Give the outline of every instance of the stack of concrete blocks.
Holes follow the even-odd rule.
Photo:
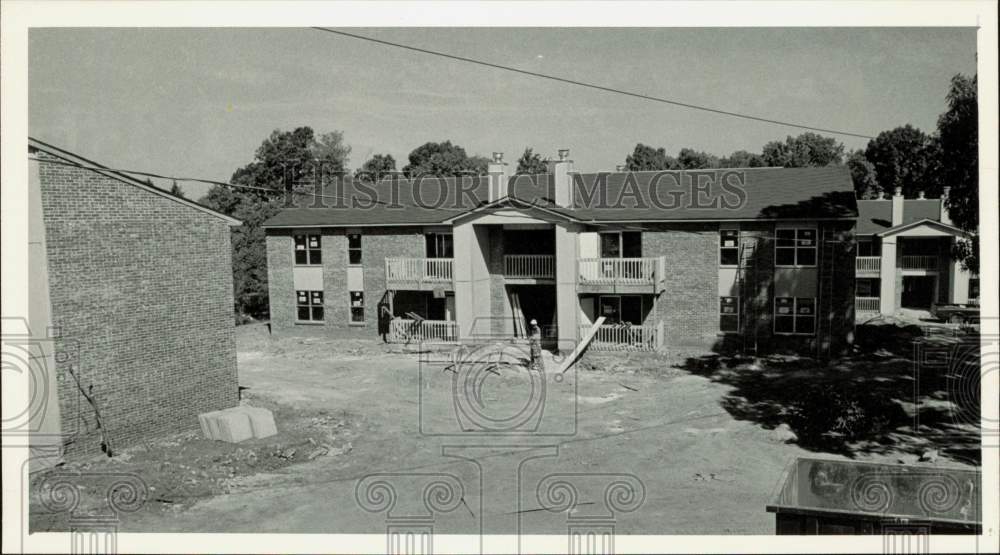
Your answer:
[[[203,434],[207,439],[238,443],[251,438],[265,438],[275,435],[277,431],[272,413],[267,409],[242,405],[237,407],[206,413],[199,415],[199,420]]]

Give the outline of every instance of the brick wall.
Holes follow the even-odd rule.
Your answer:
[[[272,331],[280,331],[293,325],[296,317],[296,306],[292,270],[294,258],[292,234],[284,230],[269,231],[266,240],[269,309]]]
[[[62,429],[80,431],[66,449],[67,456],[98,452],[100,442],[93,409],[81,397],[68,365],[75,363],[75,373],[98,405],[104,426],[117,450],[153,437],[198,427],[197,414],[233,406],[238,403],[230,229],[226,221],[173,200],[85,169],[41,163],[39,171],[53,321],[62,341],[79,344],[79,360],[57,366]]]
[[[675,347],[712,347],[718,339],[718,224],[658,224],[645,227],[642,236],[642,252],[645,257],[666,256],[666,270],[665,291],[657,298],[655,312],[664,323],[664,347],[668,349]]]

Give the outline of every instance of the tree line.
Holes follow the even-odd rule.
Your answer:
[[[836,139],[809,132],[768,142],[757,152],[738,150],[724,157],[686,147],[671,156],[665,148],[638,143],[623,164],[630,171],[643,171],[780,166],[793,167],[847,165],[858,199],[878,198],[899,188],[910,199],[922,192],[931,197],[939,196],[945,186],[950,186],[949,207],[954,223],[963,229],[978,236],[978,191],[977,76],[954,75],[946,99],[946,109],[938,118],[936,129],[929,134],[909,124],[882,132],[863,149],[849,151]],[[318,135],[306,125],[290,131],[276,130],[259,145],[250,163],[235,170],[229,182],[267,190],[263,191],[214,186],[200,202],[244,222],[232,232],[235,305],[238,320],[266,318],[268,314],[265,234],[260,224],[283,209],[285,183],[309,181],[309,169],[321,165],[328,174],[350,176],[348,166],[351,149],[339,130]],[[380,153],[372,155],[353,172],[354,178],[369,181],[399,172],[408,177],[424,176],[443,177],[487,174],[488,157],[469,153],[462,147],[447,140],[442,142],[427,142],[410,152],[406,163],[400,171],[392,154]],[[518,158],[515,174],[539,174],[547,172],[547,161],[529,147]],[[971,271],[978,271],[978,240],[959,245],[954,253]],[[172,192],[181,193],[175,183]]]

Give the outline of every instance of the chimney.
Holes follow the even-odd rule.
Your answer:
[[[572,160],[569,159],[569,149],[560,149],[558,152],[558,159],[547,161],[548,172],[551,176],[551,182],[552,186],[551,197],[557,206],[566,207],[571,207],[574,199],[572,178],[571,174],[572,170]]]
[[[940,214],[939,221],[952,226],[952,223],[947,205],[950,195],[951,186],[945,186],[942,191],[940,202]]]
[[[925,195],[924,191],[919,191],[918,194],[918,199],[924,200],[925,199]]]
[[[505,197],[508,193],[508,185],[507,164],[503,162],[503,152],[493,152],[491,161],[488,165],[488,176],[489,180],[488,195],[488,202],[492,202]]]
[[[892,227],[894,227],[902,224],[903,220],[904,199],[902,193],[902,187],[896,187],[892,199]]]
[[[625,165],[617,165],[616,168],[616,172],[626,172],[627,170],[627,166]]]

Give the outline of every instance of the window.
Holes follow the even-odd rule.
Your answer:
[[[814,333],[816,320],[815,307],[815,298],[808,298],[776,297],[775,302],[774,329],[777,334],[804,334],[809,335]]]
[[[815,266],[817,253],[816,229],[776,229],[777,238],[775,252],[775,265],[780,266]]]
[[[877,278],[861,278],[856,280],[856,290],[855,297],[880,297],[880,280]]]
[[[872,239],[859,239],[857,245],[857,256],[861,257],[878,256],[880,255],[879,245]]]
[[[348,263],[351,265],[360,265],[362,262],[361,235],[359,234],[347,234],[348,242]]]
[[[297,320],[305,322],[322,322],[324,318],[323,295],[323,291],[308,291],[298,290],[296,294]]]
[[[597,316],[605,316],[605,324],[621,324],[626,323],[632,325],[642,325],[643,321],[644,310],[642,297],[638,295],[627,295],[619,296],[601,296],[599,300],[600,313]]]
[[[453,237],[451,233],[430,233],[426,235],[426,253],[428,258],[453,258]]]
[[[739,331],[739,298],[724,296],[720,298],[720,331],[730,333]]]
[[[642,257],[641,241],[641,232],[610,232],[606,233],[600,233],[601,258],[638,258]]]
[[[321,254],[321,242],[320,235],[308,234],[294,235],[294,243],[295,265],[318,265],[322,263]]]
[[[364,300],[364,293],[361,291],[350,291],[350,324],[365,323]]]
[[[734,229],[725,229],[720,230],[719,255],[719,263],[723,266],[737,266],[739,262],[739,248],[740,244],[739,231]]]
[[[980,278],[970,278],[968,288],[968,295],[969,299],[979,299],[980,295]]]

